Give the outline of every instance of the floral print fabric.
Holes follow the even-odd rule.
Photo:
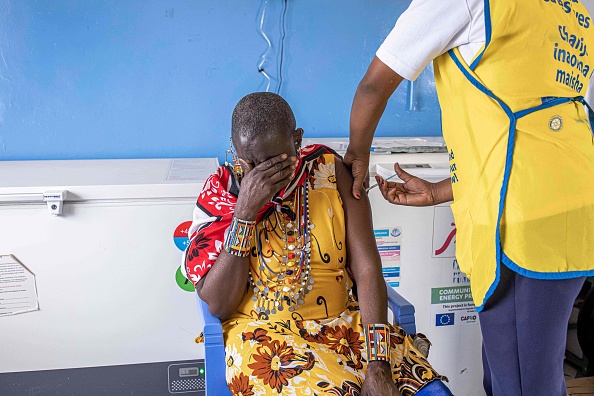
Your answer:
[[[295,319],[283,320],[260,320],[249,318],[230,320],[223,325],[226,338],[227,381],[233,395],[347,395],[354,396],[359,395],[364,378],[367,356],[364,345],[364,336],[357,304],[352,300],[349,306],[339,317],[320,320],[302,320],[295,314]],[[431,367],[424,356],[414,345],[429,345],[424,335],[407,336],[402,329],[391,325],[391,365],[393,378],[403,396],[412,395],[426,383],[432,380],[442,378]]]

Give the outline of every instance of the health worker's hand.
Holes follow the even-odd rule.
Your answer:
[[[248,221],[256,220],[258,212],[277,192],[289,184],[293,172],[297,163],[297,159],[294,155],[290,157],[286,154],[281,154],[265,161],[254,167],[240,159],[244,172],[244,176],[241,182],[241,186],[234,213],[240,219]]]
[[[343,161],[351,170],[354,180],[352,188],[352,193],[355,198],[360,199],[363,188],[367,187],[369,183],[369,161],[370,155],[369,151],[359,154],[353,151],[348,147],[343,160]]]
[[[434,184],[427,181],[411,175],[400,168],[399,164],[395,163],[394,169],[398,176],[403,182],[386,182],[381,176],[376,176],[376,180],[379,188],[384,198],[392,204],[410,206],[430,206],[436,204],[435,191]]]
[[[400,396],[401,394],[398,390],[392,378],[390,367],[389,363],[381,361],[373,361],[368,363],[364,381],[361,390],[361,396]]]

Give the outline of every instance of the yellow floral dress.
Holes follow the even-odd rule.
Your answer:
[[[361,317],[357,303],[351,292],[353,283],[346,269],[345,222],[341,199],[336,186],[335,157],[331,154],[324,154],[315,161],[308,175],[308,203],[311,226],[310,275],[313,280],[311,287],[296,310],[276,310],[258,311],[260,299],[255,297],[255,290],[250,286],[235,313],[223,323],[227,369],[227,381],[233,395],[247,396],[285,394],[290,395],[359,395],[364,378],[367,361]],[[442,379],[427,362],[421,350],[427,353],[429,343],[423,335],[406,335],[401,328],[394,325],[391,329],[391,365],[394,380],[403,395],[413,394],[425,384],[434,379]],[[280,275],[282,264],[271,251],[284,243],[276,232],[263,233],[262,221],[254,234],[253,246],[261,246],[261,255],[254,249],[251,256],[252,275],[266,284],[283,285],[282,280],[274,279],[275,273]],[[267,221],[271,229],[286,226],[283,216],[270,216]],[[263,256],[270,271],[260,271]],[[261,286],[256,292],[263,293]]]

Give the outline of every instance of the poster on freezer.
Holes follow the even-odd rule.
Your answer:
[[[475,309],[469,285],[453,286],[431,288],[431,311],[433,327],[452,326],[457,326],[474,324],[478,324],[478,315]]]
[[[13,315],[28,312],[39,310],[38,303],[37,292],[34,274],[12,255],[0,255],[0,316]]]
[[[390,286],[395,287],[400,287],[401,249],[402,231],[401,227],[393,227],[389,228],[375,229],[374,231],[377,247],[381,257],[382,265],[382,272],[385,279]]]
[[[468,285],[470,284],[470,280],[460,268],[456,258],[447,258],[443,259],[435,259],[431,260],[431,268],[433,280],[432,286],[440,286],[445,287],[445,286]]]

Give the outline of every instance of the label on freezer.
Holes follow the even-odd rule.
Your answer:
[[[400,264],[402,230],[401,227],[393,227],[391,228],[374,229],[376,243],[382,262],[382,274],[390,286],[395,287],[400,287],[400,272],[401,262]]]
[[[35,275],[12,255],[0,255],[0,316],[12,315],[39,310],[35,279]]]
[[[455,258],[456,229],[452,212],[449,206],[438,206],[434,208],[433,233],[433,241],[432,258]]]
[[[190,158],[188,159],[175,159],[171,161],[166,178],[166,181],[204,181],[211,173],[215,172],[219,162],[214,158]]]
[[[196,290],[195,289],[192,283],[186,276],[185,271],[183,271],[181,266],[177,268],[177,270],[175,274],[175,279],[178,286],[183,290],[189,292],[193,292]]]
[[[457,259],[453,258],[434,259],[431,260],[431,269],[434,285],[442,285],[444,286],[448,285],[452,286],[461,285],[469,285],[470,281],[466,275],[460,270]]]
[[[472,300],[472,295],[470,290],[470,286],[460,285],[462,286],[445,287],[431,288],[431,321],[435,327],[474,324],[478,323],[478,314],[475,309],[475,306]]]
[[[175,229],[173,237],[175,245],[183,252],[190,243],[188,236],[189,229],[193,221],[187,221],[182,223]]]
[[[175,244],[179,250],[184,251],[190,243],[188,236],[190,227],[193,221],[187,221],[182,223],[177,226],[174,232],[173,239]],[[195,290],[193,285],[187,277],[186,272],[181,266],[177,268],[175,275],[175,280],[177,284],[182,290],[190,292],[194,292]]]

